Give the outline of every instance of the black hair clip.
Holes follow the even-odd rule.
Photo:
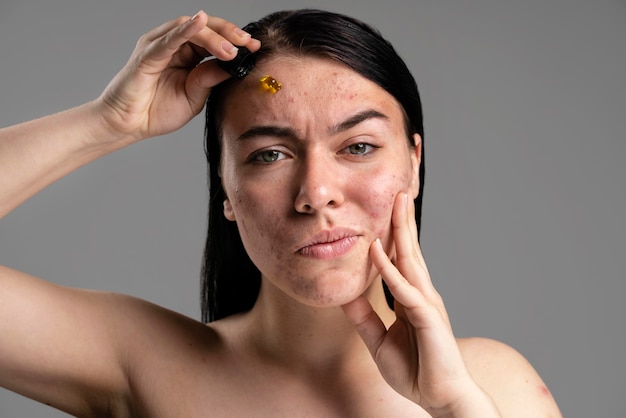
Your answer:
[[[247,76],[254,66],[256,61],[256,56],[245,47],[238,48],[238,53],[234,59],[227,61],[218,60],[218,63],[221,68],[232,76],[238,79],[242,79]]]

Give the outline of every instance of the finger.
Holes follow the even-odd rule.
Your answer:
[[[259,42],[251,37],[251,35],[233,23],[224,19],[214,16],[208,16],[207,27],[238,46],[248,46],[248,49],[255,50],[261,46]],[[251,41],[254,45],[248,45]]]
[[[451,328],[449,318],[441,297],[431,284],[423,289],[410,283],[405,276],[390,260],[384,250],[379,240],[376,240],[370,248],[370,256],[374,265],[381,274],[396,302],[403,306],[404,310],[404,314],[415,327],[423,327],[427,324],[433,324],[433,318],[443,319],[450,330]],[[420,266],[415,265],[413,275],[425,275],[427,274]]]
[[[184,45],[195,35],[206,27],[206,23],[208,16],[203,12],[199,12],[191,18],[183,16],[175,20],[166,23],[145,35],[140,39],[138,51],[140,55],[140,63],[147,66],[156,72],[160,72],[168,66],[173,57],[180,49]],[[153,36],[161,32],[161,36],[153,38]],[[148,44],[142,48],[141,44]],[[162,32],[166,29],[170,29],[164,32]]]
[[[181,16],[181,17],[166,22],[152,29],[139,38],[139,43],[148,43],[153,41],[161,37],[176,27],[180,25],[191,18],[187,16]]]
[[[400,271],[411,284],[419,287],[423,292],[428,286],[432,286],[424,261],[418,254],[418,245],[416,237],[417,232],[415,220],[411,215],[410,207],[412,203],[406,193],[399,193],[395,198],[392,218],[393,238],[395,246],[396,263]]]
[[[426,263],[423,254],[421,250],[421,246],[417,238],[417,225],[415,219],[415,202],[411,199],[407,199],[407,210],[408,208],[407,219],[408,229],[410,229],[410,235],[413,239],[413,250],[423,271],[421,283],[422,285],[421,290],[430,301],[437,306],[445,319],[449,322],[448,314],[441,296],[434,286]]]
[[[363,296],[347,304],[342,306],[344,312],[357,331],[368,348],[373,357],[376,358],[376,354],[387,332],[385,325],[377,314],[373,309],[369,301]]]
[[[203,108],[206,100],[212,88],[216,85],[230,77],[230,75],[215,66],[215,62],[206,61],[194,68],[189,74],[186,80],[185,89],[192,109],[196,109],[199,111]]]
[[[234,45],[245,46],[252,51],[256,51],[260,46],[260,42],[254,39],[247,33],[234,24],[218,17],[207,15],[204,11],[200,11],[192,17],[185,16],[166,22],[150,31],[141,37],[138,44],[145,45],[156,43],[170,51],[170,55],[186,42],[191,41],[197,44],[199,48],[192,47],[202,56],[214,55],[221,59],[232,59],[236,54],[236,49]],[[155,56],[152,58],[161,59],[169,58],[167,54],[160,57]],[[200,53],[204,50],[211,53]],[[160,51],[157,47],[154,51]]]
[[[408,201],[408,215],[409,223],[411,230],[411,235],[413,239],[414,245],[415,247],[419,248],[418,232],[417,225],[415,217],[415,201],[407,197]],[[425,264],[424,262],[424,267],[426,267]],[[423,262],[423,257],[421,261]]]
[[[414,212],[414,202],[404,193],[400,193],[396,199],[392,219],[393,231],[397,258],[396,261],[399,271],[410,284],[418,288],[423,295],[432,303],[436,305],[443,313],[445,309],[442,298],[434,287],[417,238],[417,228]]]
[[[408,215],[409,223],[411,230],[411,234],[413,238],[414,246],[416,254],[424,270],[428,272],[428,268],[423,256],[418,238],[417,224],[415,218],[415,202],[409,198],[408,205],[409,212]]]
[[[417,238],[417,229],[414,212],[414,202],[408,198],[407,194],[401,193],[396,199],[392,216],[393,233],[396,251],[396,264],[400,273],[410,284],[414,286],[433,304],[437,307],[447,321],[448,317],[442,298],[435,288],[433,284]]]
[[[396,245],[396,253],[397,257],[410,258],[415,255],[414,246],[413,228],[411,228],[409,217],[409,199],[407,193],[398,193],[395,199],[392,215],[392,224],[394,241]]]
[[[396,301],[408,309],[428,304],[428,302],[425,298],[420,289],[410,283],[407,279],[391,261],[385,252],[379,239],[376,239],[370,248],[370,256],[374,265],[380,273],[382,277]],[[415,266],[414,269],[419,269],[419,266]]]
[[[260,48],[260,42],[252,38],[250,34],[244,31],[233,23],[217,17],[207,15],[207,25],[190,39],[192,43],[201,47],[216,57],[221,60],[228,60],[232,59],[237,55],[238,47],[245,47],[251,51],[254,52]]]
[[[260,48],[260,42],[252,38],[250,34],[231,22],[216,16],[207,15],[205,28],[191,39],[192,42],[202,47],[221,60],[228,60],[234,58],[237,52],[237,46],[241,47],[244,46],[253,52]],[[225,51],[226,55],[222,52]]]

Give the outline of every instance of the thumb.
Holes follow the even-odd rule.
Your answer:
[[[195,111],[199,112],[203,107],[212,87],[229,78],[230,76],[219,68],[215,62],[205,61],[193,69],[190,73],[187,79],[185,88],[190,104]]]
[[[386,335],[387,330],[382,320],[374,310],[365,296],[361,296],[353,301],[341,307],[349,320],[354,326],[356,330],[366,345],[371,354],[375,360],[376,354]]]

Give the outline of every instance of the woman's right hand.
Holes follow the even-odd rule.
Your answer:
[[[120,142],[124,145],[150,137],[166,134],[181,128],[202,110],[211,88],[229,77],[213,60],[202,61],[211,54],[221,60],[231,60],[237,55],[236,47],[246,47],[253,52],[261,48],[259,42],[230,22],[201,11],[192,17],[182,17],[165,23],[147,33],[140,38],[132,55],[125,67],[119,72],[95,103],[97,110],[107,132],[107,142]],[[94,135],[98,141],[105,139]]]

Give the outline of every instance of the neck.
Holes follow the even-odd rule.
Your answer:
[[[288,296],[268,282],[264,281],[256,303],[253,309],[248,315],[248,333],[251,345],[268,361],[278,363],[294,371],[311,372],[319,373],[325,370],[335,370],[347,367],[351,364],[363,364],[364,357],[370,358],[369,352],[340,307],[328,307],[320,308],[304,305]],[[371,287],[365,294],[388,327],[396,316],[387,306],[379,279]]]

